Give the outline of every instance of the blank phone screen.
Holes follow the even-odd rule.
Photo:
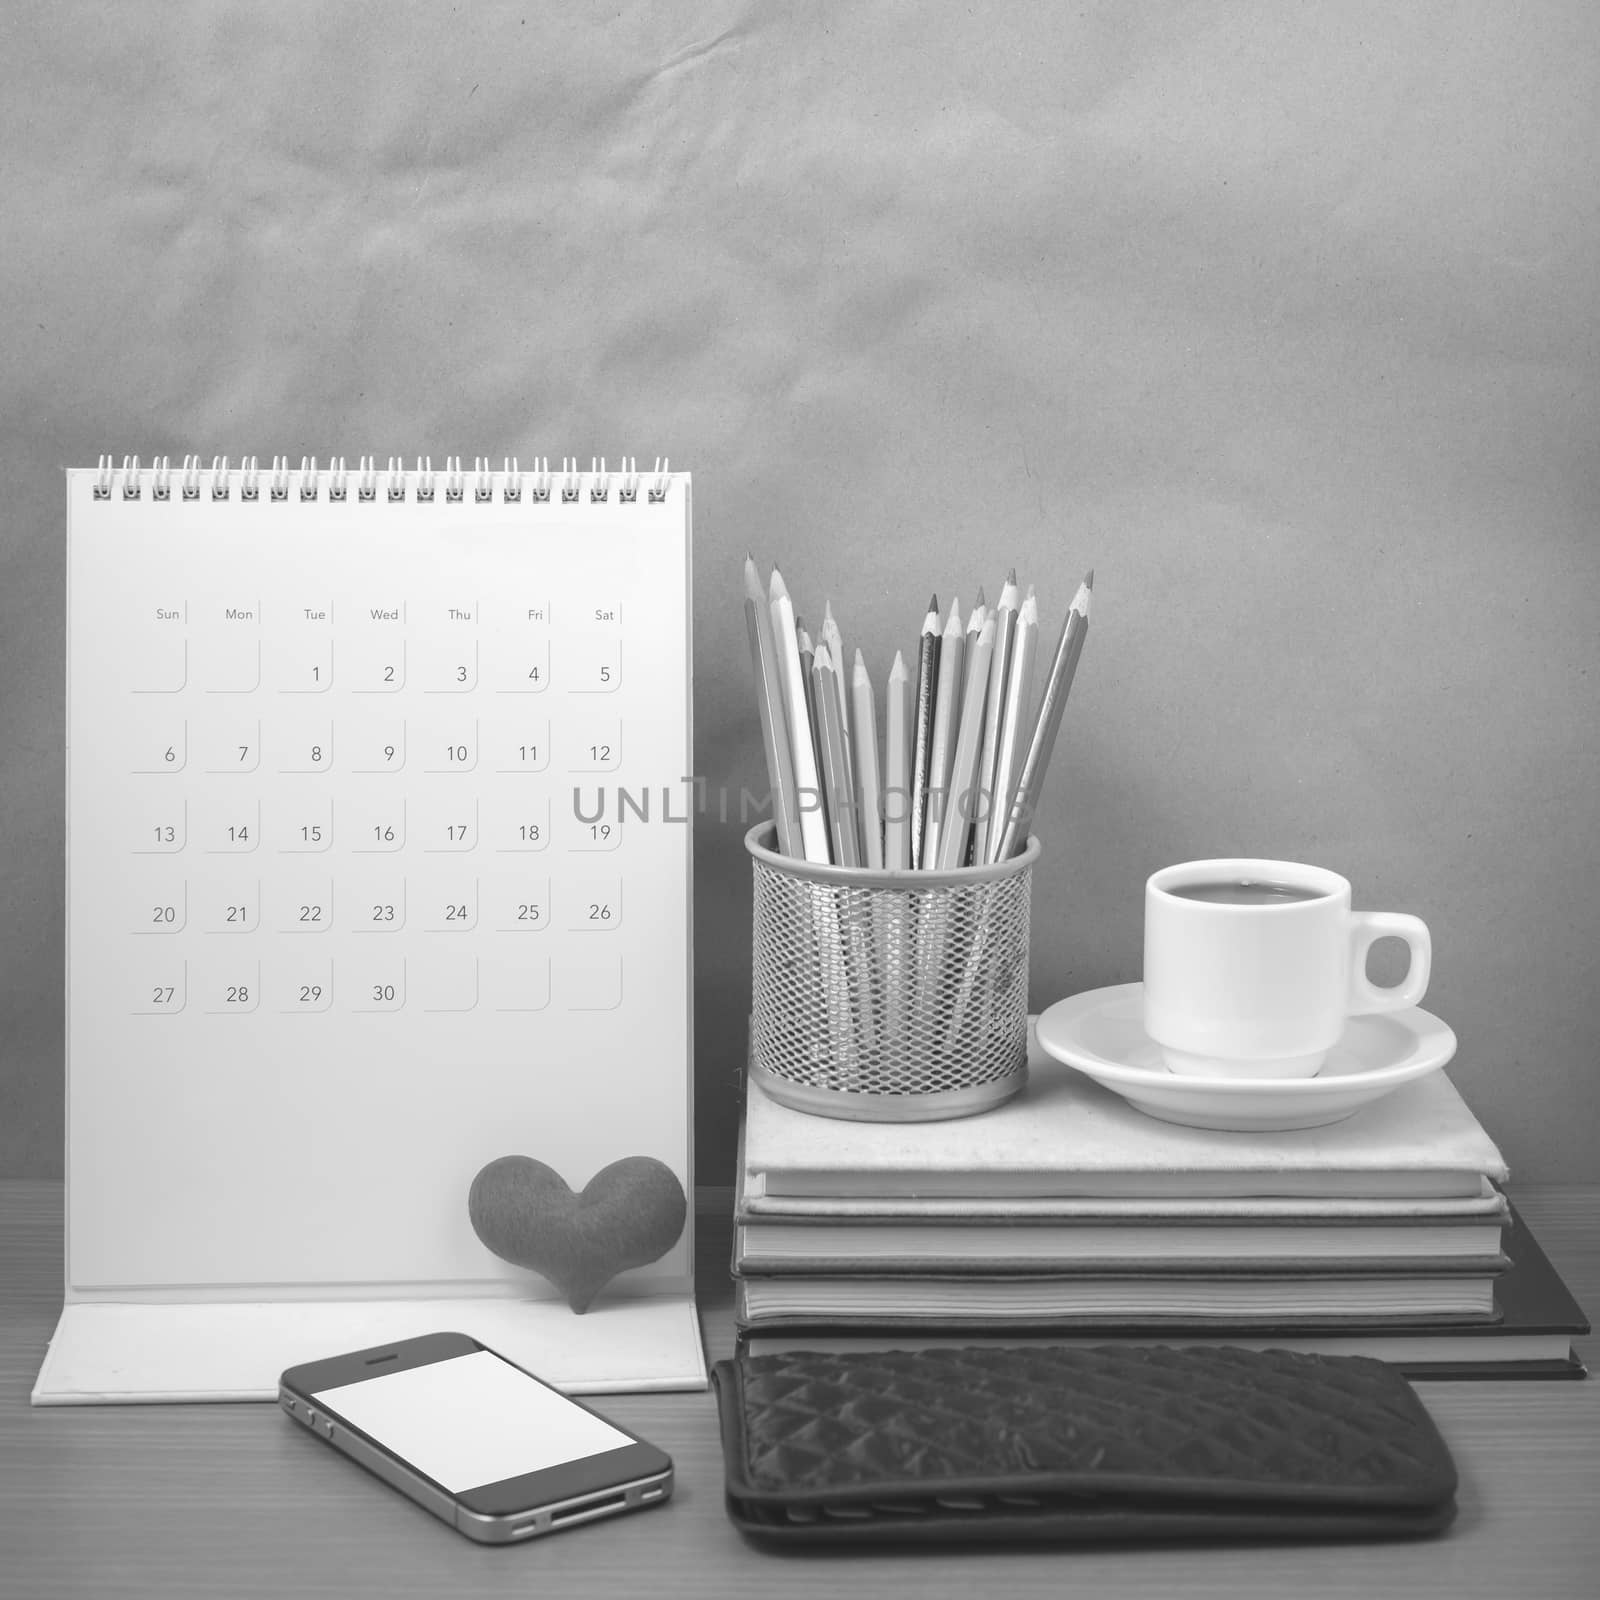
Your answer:
[[[630,1445],[634,1439],[486,1350],[319,1391],[312,1398],[332,1413],[354,1425],[447,1490],[456,1493]]]

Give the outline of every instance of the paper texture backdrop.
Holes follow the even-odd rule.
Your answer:
[[[1418,912],[1434,930],[1433,1008],[1462,1039],[1451,1074],[1525,1181],[1595,1177],[1600,907],[1594,619],[1600,590],[1595,182],[1600,25],[1593,7],[1573,4],[928,6],[509,7],[8,5],[0,16],[0,287],[6,311],[0,379],[0,1173],[58,1172],[61,1146],[62,465],[122,454],[664,456],[695,473],[697,763],[713,807],[696,831],[700,1181],[729,1181],[749,982],[749,863],[715,796],[764,781],[739,589],[743,554],[780,561],[802,612],[832,604],[880,683],[895,648],[911,645],[928,592],[991,595],[1008,565],[1038,585],[1050,643],[1083,568],[1097,567],[1094,623],[1045,800],[1033,933],[1033,1004],[1138,975],[1142,879],[1160,864],[1201,855],[1278,855],[1324,863],[1354,880],[1358,906]]]

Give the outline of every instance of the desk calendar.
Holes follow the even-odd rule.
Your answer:
[[[466,1211],[472,1176],[495,1156],[525,1153],[555,1166],[575,1189],[623,1155],[656,1156],[693,1192],[690,1165],[690,487],[686,474],[462,467],[229,463],[189,461],[69,471],[68,776],[68,1303],[35,1399],[267,1396],[290,1362],[430,1328],[459,1326],[574,1389],[694,1386],[703,1380],[687,1233],[664,1259],[623,1276],[583,1319],[478,1243]]]

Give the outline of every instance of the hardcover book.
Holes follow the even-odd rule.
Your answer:
[[[1316,1354],[1362,1355],[1390,1362],[1414,1378],[1465,1379],[1495,1377],[1582,1378],[1586,1372],[1572,1341],[1590,1332],[1590,1323],[1514,1205],[1503,1243],[1511,1264],[1494,1284],[1494,1315],[1491,1319],[1454,1322],[1370,1322],[1329,1329],[1287,1319],[1271,1326],[1218,1320],[1178,1327],[1135,1322],[1089,1331],[1060,1322],[1023,1327],[951,1321],[938,1326],[885,1323],[847,1327],[814,1319],[779,1319],[740,1331],[740,1347],[754,1353],[793,1349],[925,1348],[936,1345],[1029,1344],[1095,1345],[1108,1344],[1230,1345],[1249,1349],[1282,1348]]]
[[[1339,1123],[1296,1132],[1213,1132],[1154,1120],[1067,1066],[1046,1058],[1033,1046],[1028,1089],[1008,1103],[980,1117],[943,1122],[871,1124],[815,1117],[781,1106],[750,1082],[746,1111],[744,1160],[751,1197],[1000,1199],[1058,1197],[1202,1199],[1270,1195],[1382,1198],[1481,1198],[1486,1178],[1502,1184],[1510,1174],[1499,1151],[1443,1072],[1415,1081]]]

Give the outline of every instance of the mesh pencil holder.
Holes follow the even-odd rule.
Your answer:
[[[881,871],[814,864],[775,853],[775,825],[766,821],[745,836],[754,871],[751,1075],[772,1098],[795,1109],[831,1117],[873,1121],[923,1121],[961,1117],[988,1110],[1019,1092],[1026,1080],[1031,874],[1041,848],[1034,838],[1020,855],[999,864],[937,872]]]

